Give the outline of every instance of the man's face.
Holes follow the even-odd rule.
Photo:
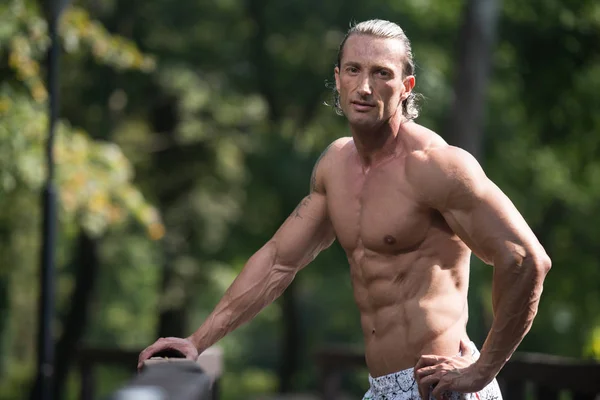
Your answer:
[[[358,34],[354,34],[349,37],[344,45],[340,66],[335,68],[336,87],[340,97],[340,104],[344,114],[352,125],[363,128],[376,128],[386,121],[393,117],[400,118],[402,114],[402,101],[407,98],[414,86],[415,80],[413,76],[403,77],[402,70],[405,60],[404,47],[402,41],[398,39],[388,39]]]

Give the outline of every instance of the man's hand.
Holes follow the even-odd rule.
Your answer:
[[[461,340],[460,347],[460,355],[449,357],[430,355],[423,355],[419,360],[414,369],[415,377],[418,385],[420,397],[425,400],[429,400],[431,394],[436,399],[442,399],[442,394],[446,391],[454,391],[462,393],[473,393],[482,390],[488,382],[479,374],[474,364],[475,361],[472,356],[472,351],[465,342]]]
[[[140,353],[137,367],[139,371],[142,368],[145,361],[160,353],[169,352],[173,352],[180,353],[182,358],[194,361],[198,358],[199,354],[195,346],[189,339],[185,339],[173,337],[169,337],[167,338],[160,338],[153,344],[149,346]]]

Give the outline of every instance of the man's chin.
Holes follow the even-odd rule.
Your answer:
[[[366,130],[376,128],[380,123],[380,122],[371,117],[363,116],[353,116],[349,118],[348,117],[348,121],[351,126],[362,130]]]

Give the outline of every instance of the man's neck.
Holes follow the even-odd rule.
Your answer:
[[[398,145],[398,135],[402,124],[408,121],[403,118],[399,121],[394,121],[390,120],[378,128],[366,130],[362,130],[359,128],[351,127],[352,134],[355,145],[362,164],[366,169],[386,159],[395,153]]]

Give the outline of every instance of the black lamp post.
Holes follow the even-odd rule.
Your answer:
[[[66,1],[60,0],[45,0],[44,5],[51,43],[47,60],[47,82],[49,97],[49,130],[46,144],[47,178],[42,195],[43,215],[39,310],[39,319],[37,347],[38,355],[37,365],[38,367],[34,398],[41,400],[50,400],[52,395],[54,356],[53,323],[54,303],[55,248],[57,225],[57,194],[54,182],[54,162],[53,151],[56,121],[58,117],[58,59],[60,51],[60,44],[58,38],[58,23]]]

